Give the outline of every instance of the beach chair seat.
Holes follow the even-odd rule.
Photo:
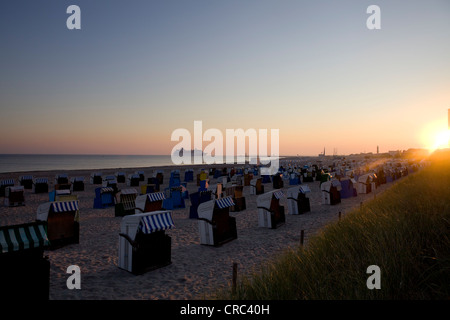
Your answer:
[[[248,173],[244,174],[244,186],[250,186],[250,182],[253,178],[253,174],[251,173]]]
[[[32,191],[32,192],[37,194],[40,193],[48,193],[48,178],[35,178],[33,182]]]
[[[4,197],[5,195],[5,191],[6,187],[12,187],[16,184],[15,183],[14,179],[5,179],[0,181],[0,196]]]
[[[74,201],[57,201],[44,203],[38,206],[36,221],[43,221],[47,223],[47,235],[50,243],[49,248],[53,250],[69,244],[79,244],[79,204],[78,199]]]
[[[250,194],[256,195],[263,194],[264,192],[264,186],[262,183],[262,178],[253,178],[250,182]]]
[[[289,185],[298,185],[300,182],[299,178],[297,174],[298,173],[293,172],[289,174]]]
[[[24,175],[20,177],[19,180],[20,185],[22,186],[26,189],[32,189],[33,181],[33,176],[31,175]]]
[[[340,193],[341,199],[350,198],[356,196],[357,192],[356,191],[355,184],[356,186],[356,181],[348,176],[345,176],[340,179],[341,184],[341,188]]]
[[[285,215],[284,206],[280,206],[280,199],[285,196],[283,190],[276,189],[265,193],[258,196],[257,200],[258,218],[258,223],[259,227],[263,227],[268,228],[275,229],[285,223]]]
[[[372,180],[370,174],[364,174],[360,176],[359,176],[357,180],[357,187],[356,185],[357,193],[360,194],[366,194],[371,193],[372,189],[372,184],[371,186]]]
[[[133,187],[131,186],[136,186],[138,187],[140,183],[140,176],[137,174],[129,174],[128,177],[127,182],[127,186]]]
[[[154,187],[155,192],[159,192],[160,191],[160,187],[159,180],[155,177],[151,177],[147,179],[147,185],[153,185]]]
[[[287,190],[287,194],[288,214],[295,215],[302,214],[310,211],[310,199],[305,195],[311,191],[306,185],[304,186],[296,187],[292,187]]]
[[[105,208],[111,206],[115,206],[115,190],[111,187],[97,187],[95,190],[95,196],[94,201],[93,208]]]
[[[130,188],[129,189],[125,189],[121,190],[119,194],[116,194],[116,198],[118,195],[118,200],[116,199],[115,210],[115,216],[117,217],[121,217],[127,215],[134,214],[136,205],[135,206],[135,201],[138,195],[138,191],[136,189]]]
[[[166,230],[171,229],[174,225],[171,211],[156,211],[152,212],[142,213],[132,215],[128,215],[122,218],[121,227],[119,235],[119,268],[123,269],[137,275],[166,266],[171,264],[171,237],[165,233]]]
[[[84,177],[75,177],[71,178],[71,190],[74,191],[84,191],[85,189],[84,181]]]
[[[243,190],[244,186],[235,186],[234,189],[233,196],[232,194],[232,199],[234,203],[234,205],[229,208],[229,211],[234,212],[238,212],[242,211],[246,209],[246,200],[244,196],[243,195]]]
[[[7,303],[4,301],[17,301],[21,299],[25,301],[45,301],[49,299],[50,276],[50,263],[48,257],[44,257],[44,251],[49,244],[46,231],[46,223],[39,221],[30,223],[4,226],[0,226],[0,274],[1,292],[0,297],[3,303]]]
[[[185,208],[185,199],[182,194],[183,192],[183,188],[184,187],[180,186],[179,187],[175,187],[167,188],[165,190],[166,195],[166,199],[164,199],[163,206],[166,210],[172,210],[176,209]]]
[[[16,206],[21,206],[25,205],[24,190],[24,186],[9,186],[5,188],[5,192],[4,205],[7,206],[11,207]]]
[[[198,221],[200,237],[200,243],[204,245],[220,246],[237,238],[236,219],[229,216],[229,208],[235,204],[230,196],[222,199],[214,199],[200,204],[198,208]]]
[[[135,171],[135,174],[139,175],[139,181],[145,181],[145,175],[144,171]]]
[[[166,204],[165,202],[166,198],[165,193],[161,192],[154,192],[156,193],[151,193],[137,196],[135,200],[135,214],[148,212],[159,211],[167,209],[165,206]]]
[[[184,182],[193,182],[193,170],[191,169],[187,169],[185,172],[184,178]]]
[[[321,186],[320,184],[322,195],[322,203],[325,204],[333,205],[337,204],[341,202],[341,197],[340,192],[342,188],[341,185],[340,181],[336,179],[334,179],[321,183]]]
[[[207,191],[211,191],[212,196],[217,199],[222,198],[223,196],[223,184],[219,182],[215,184],[208,184]],[[198,192],[205,192],[204,187],[201,191],[199,188],[200,191]]]
[[[64,174],[56,174],[55,177],[55,185],[65,185],[69,184],[69,178],[67,174],[63,173]]]
[[[126,176],[125,172],[116,172],[115,176],[116,176],[117,183],[126,183]]]
[[[192,219],[197,219],[198,217],[198,207],[200,204],[211,200],[212,196],[212,191],[203,191],[201,192],[195,192],[190,194],[190,203],[191,203],[190,207],[189,218]]]
[[[102,184],[103,180],[102,176],[102,172],[92,172],[90,178],[90,183],[93,184]]]
[[[270,176],[271,175],[261,175],[262,181],[262,183],[270,183],[272,182]]]
[[[278,173],[272,176],[273,188],[274,189],[282,189],[284,185],[284,183],[282,179],[282,175],[279,173]]]

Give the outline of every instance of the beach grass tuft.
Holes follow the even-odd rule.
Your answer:
[[[215,295],[215,299],[258,300],[365,300],[446,299],[450,298],[450,157],[447,152],[445,156],[433,157],[431,165],[402,179],[381,195],[350,212],[337,222],[328,225],[318,234],[310,238],[306,246],[291,249],[264,265],[263,271],[256,274],[240,276],[236,288],[223,290]],[[366,282],[371,275],[366,269],[372,265],[378,266],[380,271],[380,289],[369,289]]]

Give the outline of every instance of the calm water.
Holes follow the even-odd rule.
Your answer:
[[[57,170],[75,170],[98,169],[133,168],[156,166],[164,166],[173,165],[170,155],[167,156],[163,155],[0,155],[0,173],[15,172]]]

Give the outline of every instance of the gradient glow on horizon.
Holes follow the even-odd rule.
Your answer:
[[[0,5],[0,153],[159,154],[169,154],[176,143],[169,139],[176,128],[185,128],[193,132],[194,120],[203,121],[203,129],[216,128],[225,133],[225,129],[280,129],[280,155],[316,155],[326,149],[327,154],[343,154],[380,151],[433,148],[432,130],[447,131],[447,110],[450,106],[450,2],[445,0],[419,1],[397,1],[375,0],[368,1],[234,0],[213,1],[201,0],[143,1],[3,1]],[[81,8],[81,30],[68,30],[66,8],[74,3]],[[373,4],[381,7],[381,30],[368,30],[366,8]]]

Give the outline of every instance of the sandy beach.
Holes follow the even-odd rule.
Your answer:
[[[290,247],[299,244],[301,230],[304,230],[306,246],[309,237],[317,233],[328,223],[338,220],[339,211],[343,216],[353,208],[381,193],[390,187],[394,183],[383,184],[374,192],[367,194],[360,194],[356,197],[342,199],[341,203],[333,206],[322,204],[320,186],[320,182],[316,181],[306,183],[312,191],[309,196],[312,211],[301,215],[287,215],[286,197],[280,201],[286,208],[286,223],[275,230],[258,227],[256,200],[258,195],[250,195],[250,186],[245,186],[243,192],[246,199],[246,210],[229,214],[236,218],[238,238],[219,247],[201,245],[197,219],[189,219],[190,200],[186,200],[186,208],[173,210],[174,228],[165,232],[172,238],[172,263],[165,267],[150,271],[142,275],[134,275],[118,267],[118,248],[121,217],[115,217],[114,208],[93,209],[96,185],[90,184],[89,180],[91,172],[102,171],[103,175],[113,174],[118,171],[124,171],[128,174],[142,169],[145,173],[145,180],[153,175],[154,170],[164,170],[164,183],[161,190],[168,186],[170,174],[176,167],[147,168],[102,170],[64,171],[71,177],[85,176],[85,191],[73,192],[79,196],[80,228],[79,244],[68,245],[56,250],[45,250],[51,264],[50,279],[50,300],[188,300],[203,299],[215,291],[231,283],[233,262],[238,264],[238,277],[260,270],[261,265]],[[25,189],[25,206],[11,207],[0,206],[0,225],[7,225],[31,222],[36,219],[36,211],[39,204],[49,201],[49,194],[35,194]],[[66,285],[66,281],[70,275],[65,272],[70,265],[78,265],[81,271],[81,290],[69,290]],[[49,191],[54,190],[54,177],[59,171],[32,172],[34,177],[49,177]],[[28,173],[0,173],[0,179],[14,178],[18,186],[19,177]],[[187,190],[191,193],[197,191],[198,187],[195,180],[195,175],[200,168],[194,167],[194,182],[187,183]],[[266,192],[273,189],[272,183],[265,183],[264,187]],[[183,181],[185,168],[181,167],[180,172]],[[285,180],[283,189],[290,188],[289,183]],[[125,184],[119,184],[119,189],[129,188]]]

